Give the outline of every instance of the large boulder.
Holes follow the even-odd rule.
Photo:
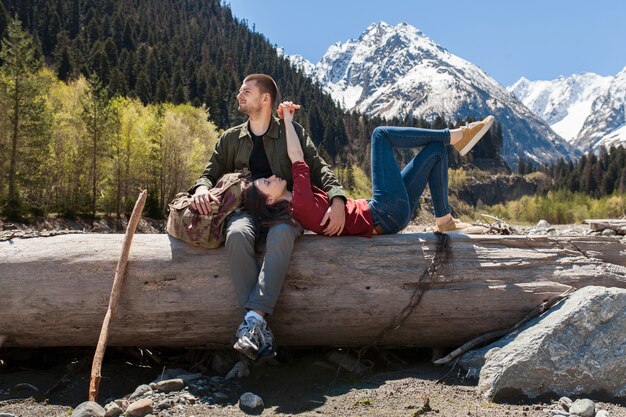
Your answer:
[[[72,412],[71,417],[105,417],[105,412],[104,408],[97,403],[92,401],[87,401],[78,405]]]
[[[517,331],[482,349],[465,353],[459,363],[472,375],[479,375],[479,390],[487,397],[497,400],[521,397],[534,398],[553,395],[579,396],[583,395],[607,398],[626,398],[626,293],[625,289],[589,286],[578,290],[567,299],[551,309],[548,313],[529,322]]]

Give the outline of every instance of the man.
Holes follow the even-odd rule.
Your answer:
[[[265,316],[272,314],[286,274],[295,239],[302,234],[302,228],[285,223],[272,225],[267,232],[265,256],[260,271],[256,262],[254,247],[259,227],[248,213],[241,212],[231,216],[226,225],[226,251],[237,298],[245,316],[237,331],[234,348],[253,359],[275,355],[274,337],[267,324]],[[285,128],[282,121],[274,117],[272,113],[278,98],[278,90],[273,78],[264,74],[252,74],[245,78],[237,96],[238,110],[248,116],[248,121],[224,132],[217,144],[215,150],[202,175],[189,191],[193,194],[192,206],[203,214],[208,213],[210,202],[218,200],[208,191],[222,175],[248,167],[254,179],[276,175],[287,180],[288,188],[292,187],[291,163],[287,153]],[[345,192],[326,163],[319,155],[311,140],[300,125],[295,124],[298,137],[303,147],[306,161],[311,168],[312,179],[317,186],[327,192],[332,204],[322,222],[327,225],[324,232],[328,235],[339,235],[343,229],[345,222]]]

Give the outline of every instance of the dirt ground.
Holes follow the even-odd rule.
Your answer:
[[[265,409],[255,415],[270,416],[448,416],[452,417],[463,416],[552,416],[546,409],[557,397],[546,399],[542,402],[513,402],[496,404],[478,395],[474,381],[465,379],[461,369],[434,366],[430,362],[430,351],[413,349],[395,350],[369,353],[364,362],[374,364],[371,369],[360,375],[353,374],[327,361],[329,349],[310,350],[282,350],[276,363],[260,365],[251,369],[250,377],[229,381],[228,397],[216,403],[209,404],[201,402],[183,407],[176,416],[242,416],[247,414],[238,407],[238,398],[245,392],[252,392],[264,399]],[[87,399],[92,348],[55,348],[29,350],[5,349],[0,352],[2,367],[0,374],[0,412],[10,413],[18,417],[44,417],[69,416],[74,407]],[[211,369],[211,359],[216,352],[175,350],[153,353],[162,362],[157,365],[152,357],[142,356],[140,348],[110,348],[105,359],[99,399],[101,404],[129,395],[138,385],[151,382],[162,373],[164,367],[178,367],[212,376],[220,374]],[[598,402],[596,406],[609,412],[610,417],[626,417],[626,405]]]

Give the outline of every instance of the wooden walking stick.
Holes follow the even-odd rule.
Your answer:
[[[103,322],[92,365],[89,392],[89,401],[97,401],[98,394],[101,377],[101,368],[108,338],[110,323],[116,312],[118,303],[121,293],[132,240],[147,198],[147,191],[143,190],[139,196],[132,212],[125,234],[122,251],[118,262],[115,276],[111,292],[108,309]]]

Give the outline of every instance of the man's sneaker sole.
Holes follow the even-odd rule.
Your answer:
[[[275,346],[271,345],[273,346],[267,346],[264,348],[262,348],[257,357],[258,360],[265,360],[273,358],[277,356],[276,349],[275,351]]]
[[[465,156],[492,126],[495,119],[493,116],[488,116],[488,122],[483,127],[459,152],[461,156]]]
[[[243,337],[239,338],[233,346],[234,349],[242,353],[249,358],[255,361],[259,355],[259,351],[257,346],[251,341],[247,337],[243,336]]]

